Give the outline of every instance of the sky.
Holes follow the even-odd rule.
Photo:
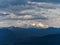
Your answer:
[[[33,26],[42,27],[60,27],[60,0],[0,0],[0,27],[7,27],[11,26],[22,27],[29,27]]]

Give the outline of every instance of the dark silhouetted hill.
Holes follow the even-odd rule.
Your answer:
[[[23,28],[11,26],[12,27],[6,27],[0,28],[0,44],[3,45],[60,45],[60,28],[55,28],[51,27],[47,28]]]

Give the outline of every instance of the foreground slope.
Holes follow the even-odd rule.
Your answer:
[[[0,45],[59,45],[60,43],[60,28],[55,28],[51,27],[47,28],[26,28],[12,27],[3,27],[5,28],[0,28]]]

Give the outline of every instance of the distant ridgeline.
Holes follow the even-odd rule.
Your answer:
[[[7,29],[13,31],[15,33],[24,34],[25,35],[26,34],[34,36],[44,36],[50,34],[59,34],[60,32],[60,28],[49,27],[47,28],[37,28],[33,27],[29,28],[23,28],[11,26],[12,27],[6,27],[0,28],[0,30],[6,30]]]
[[[0,28],[0,45],[8,45],[9,44],[9,45],[21,45],[24,44],[24,45],[27,44],[27,45],[33,45],[34,44],[34,45],[52,45],[53,42],[53,45],[55,44],[56,45],[60,44],[60,28],[53,28],[53,27],[49,27],[49,28],[19,28],[19,27],[14,27],[13,25],[12,27],[4,27],[4,28]],[[56,43],[56,44],[55,44]]]

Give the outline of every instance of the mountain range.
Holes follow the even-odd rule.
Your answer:
[[[47,28],[23,28],[11,26],[12,27],[6,27],[0,28],[0,45],[60,45],[60,28],[55,28],[51,27]]]

